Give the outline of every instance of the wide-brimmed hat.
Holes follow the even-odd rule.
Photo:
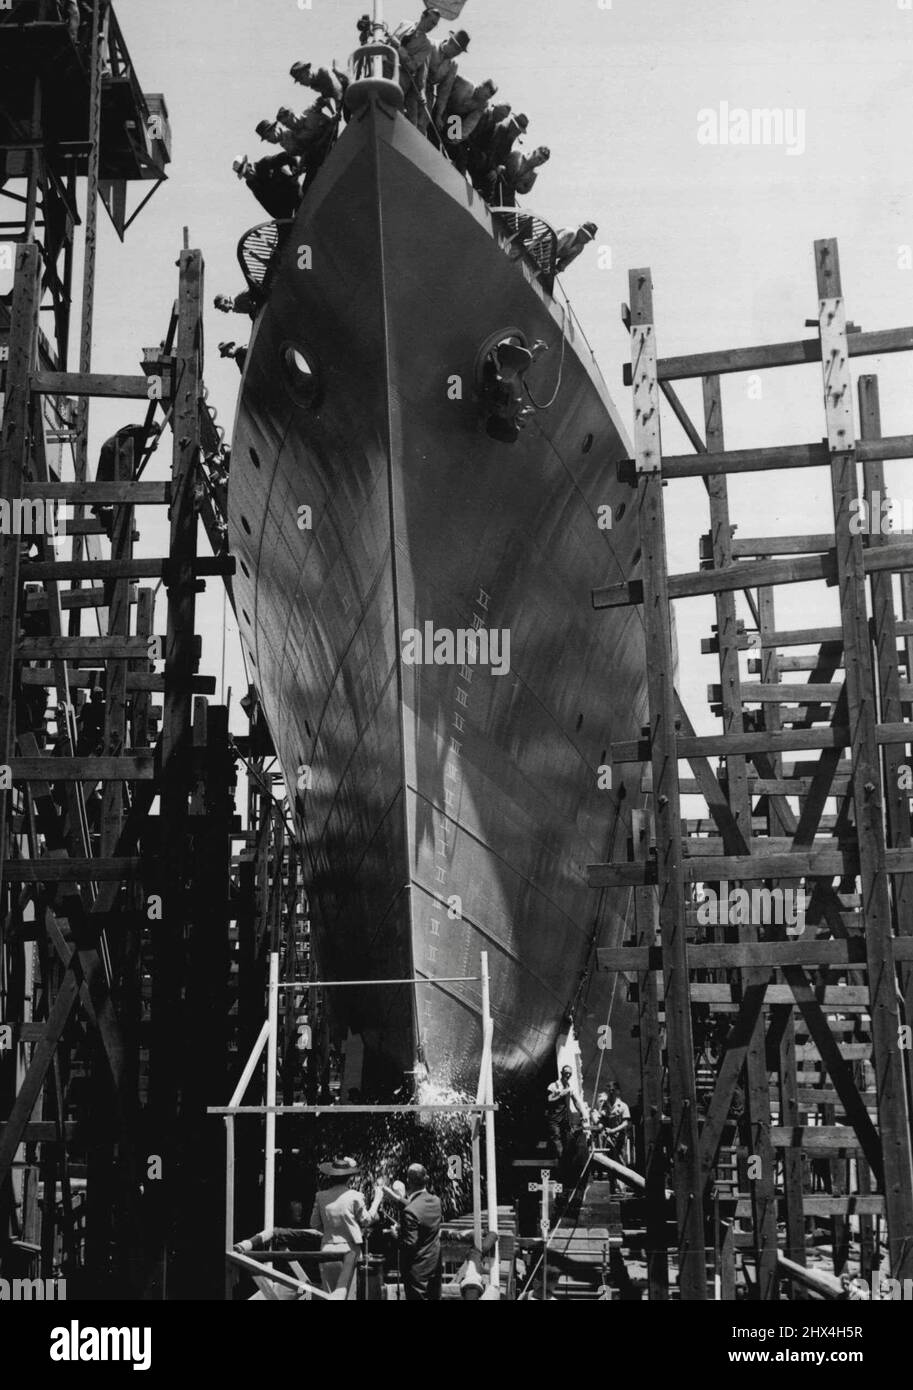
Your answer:
[[[467,31],[461,29],[456,31],[451,31],[449,37],[455,40],[458,44],[462,52],[467,51],[470,41],[470,37]]]
[[[251,168],[247,155],[243,155],[235,158],[232,162],[232,168],[239,178],[243,178],[247,170]]]
[[[300,73],[306,73],[309,77],[311,70],[311,62],[296,61],[290,68],[290,76],[294,79],[298,77]]]
[[[342,1157],[318,1164],[318,1170],[321,1175],[329,1177],[351,1177],[361,1171],[361,1167],[353,1157]]]
[[[598,230],[597,224],[590,222],[584,222],[579,229],[579,233],[585,233],[588,240],[593,240]],[[614,1085],[616,1083],[610,1083]]]

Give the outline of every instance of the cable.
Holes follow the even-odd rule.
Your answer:
[[[557,398],[562,384],[567,340],[567,315],[565,306],[562,302],[561,349],[557,382],[551,398],[545,403],[538,402],[533,395],[526,380],[524,374],[523,381],[523,386],[527,396],[536,410],[547,410],[552,406]]]

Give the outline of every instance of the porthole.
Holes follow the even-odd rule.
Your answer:
[[[242,515],[240,519],[243,528],[247,535],[252,535],[251,528],[246,518]]]
[[[315,361],[299,343],[285,342],[280,349],[280,355],[283,377],[289,393],[296,404],[305,408],[311,408],[317,403],[320,392],[320,381]]]
[[[245,622],[250,626],[250,620],[249,616],[246,611],[242,607],[242,615]]]
[[[240,567],[242,572],[246,578],[250,579],[250,571],[245,563],[242,558],[240,561]]]
[[[626,511],[626,503],[621,502],[615,510],[615,520],[618,521],[622,519]]]
[[[252,667],[256,668],[257,663],[251,651],[248,651],[248,658],[252,666]]]
[[[252,445],[249,450],[250,459],[254,466],[259,470],[261,467],[261,462],[256,449]]]
[[[585,437],[582,446],[582,452],[585,454],[589,453],[593,445],[594,437],[592,433],[588,433]]]

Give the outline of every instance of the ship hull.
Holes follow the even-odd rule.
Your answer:
[[[598,785],[611,742],[637,735],[645,712],[642,628],[635,610],[592,611],[590,589],[631,575],[637,541],[630,490],[617,483],[614,464],[630,451],[581,335],[523,267],[510,261],[479,198],[404,119],[372,106],[349,125],[305,200],[251,340],[233,440],[228,519],[242,638],[295,808],[307,860],[313,944],[320,973],[329,978],[442,981],[331,991],[336,1020],[364,1041],[366,1088],[388,1089],[420,1061],[438,1082],[474,1086],[481,1044],[480,952],[489,956],[498,1084],[520,1079],[545,1061],[592,958],[594,939],[618,940],[627,899],[587,889],[585,864],[622,853],[635,793]],[[511,330],[549,346],[527,377],[540,409],[512,447],[487,437],[475,387],[479,353],[486,340]],[[406,634],[496,630],[509,645],[509,670],[417,652]],[[288,364],[292,349],[306,358],[312,376],[298,379]]]

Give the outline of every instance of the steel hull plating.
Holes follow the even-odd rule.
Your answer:
[[[580,332],[497,241],[484,203],[405,120],[372,107],[349,125],[305,200],[251,342],[233,441],[229,506],[238,618],[306,847],[314,942],[320,971],[336,978],[477,977],[483,948],[491,962],[495,1065],[502,1084],[542,1065],[584,973],[594,939],[618,940],[627,898],[588,891],[585,864],[624,852],[630,796],[598,787],[611,741],[636,735],[644,719],[642,630],[635,610],[593,613],[590,588],[627,577],[636,563],[633,494],[616,481],[614,463],[629,450]],[[337,1017],[365,1041],[366,1087],[387,1087],[421,1059],[437,1081],[474,1083],[481,1040],[478,982],[332,991]],[[486,436],[473,384],[483,342],[511,328],[550,347],[527,377],[537,401],[558,394],[509,447]],[[405,662],[402,634],[431,622],[437,631],[482,628],[509,633],[509,672],[482,666]],[[319,381],[316,404],[287,382],[281,362],[290,344],[306,354]],[[614,508],[614,529],[599,529],[599,507]]]

